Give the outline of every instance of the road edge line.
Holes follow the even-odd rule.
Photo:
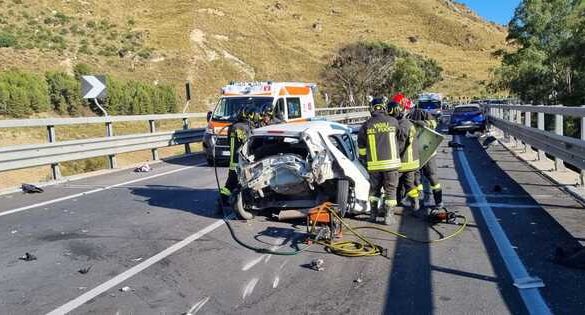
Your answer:
[[[69,313],[94,298],[144,270],[163,259],[169,256],[188,245],[194,241],[211,232],[225,224],[224,220],[220,219],[201,230],[189,236],[183,240],[175,244],[147,259],[143,262],[129,269],[92,289],[78,297],[68,302],[46,314],[48,315],[59,315]]]
[[[112,185],[83,192],[50,200],[34,204],[27,206],[21,207],[0,212],[0,217],[21,212],[35,208],[52,204],[92,194],[103,191],[122,186],[150,179],[156,178],[186,170],[188,169],[205,165],[205,163],[200,163],[193,166],[188,166],[154,175],[140,178],[125,182]]]
[[[503,261],[510,275],[515,283],[522,279],[531,278],[520,258],[514,249],[504,230],[498,222],[493,210],[489,205],[481,189],[465,155],[464,151],[457,149],[456,154],[463,171],[463,176],[471,189],[483,219]],[[527,309],[530,314],[553,314],[541,294],[539,288],[526,288],[524,289],[518,288],[518,291]],[[459,137],[455,136],[455,141],[459,142]]]

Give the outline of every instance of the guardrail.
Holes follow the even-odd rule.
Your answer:
[[[182,114],[121,116],[95,117],[4,120],[0,120],[0,128],[46,127],[48,143],[41,144],[0,147],[0,171],[5,171],[45,165],[51,165],[51,177],[56,180],[61,178],[59,163],[76,160],[104,156],[108,156],[108,168],[117,168],[116,155],[118,154],[151,149],[153,160],[159,160],[157,148],[179,145],[185,145],[185,153],[191,153],[190,144],[202,141],[206,128],[189,128],[189,118],[206,119],[207,113],[186,113]],[[77,124],[105,124],[105,137],[81,140],[57,141],[55,126],[79,125]],[[343,107],[341,108],[319,108],[315,111],[329,120],[349,123],[363,121],[365,117],[369,117],[369,111],[354,112],[358,110],[367,109],[367,107]],[[114,136],[113,122],[131,122],[148,121],[150,133],[121,136]],[[177,119],[183,120],[183,130],[164,132],[156,132],[156,121]]]
[[[489,115],[489,120],[491,124],[501,130],[508,136],[535,148],[538,150],[538,158],[542,160],[547,158],[547,154],[554,157],[555,170],[561,171],[565,170],[564,161],[580,169],[581,186],[585,183],[585,107],[547,106],[517,105],[485,105]],[[565,117],[574,117],[580,119],[580,139],[564,136],[563,131]],[[545,115],[554,115],[554,132],[545,131]],[[533,126],[532,113],[537,113],[536,126]]]

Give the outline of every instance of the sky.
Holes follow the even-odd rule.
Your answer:
[[[522,0],[458,0],[458,2],[464,3],[474,11],[486,19],[503,25],[507,25],[514,13],[515,8],[516,8]]]

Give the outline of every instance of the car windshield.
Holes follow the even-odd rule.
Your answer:
[[[244,106],[250,106],[247,108],[258,111],[266,105],[273,103],[273,97],[227,97],[220,100],[213,114],[212,119],[218,121],[228,121],[232,122],[236,120],[236,116],[240,108]]]
[[[479,108],[474,106],[466,106],[462,107],[458,107],[454,109],[454,112],[457,113],[465,113],[478,112],[479,110]]]
[[[437,101],[419,101],[418,106],[422,109],[429,110],[436,109],[440,109],[441,107],[441,102]]]

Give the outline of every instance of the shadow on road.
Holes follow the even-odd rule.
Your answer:
[[[581,270],[570,269],[556,264],[552,261],[556,247],[560,245],[579,245],[578,241],[546,211],[538,203],[526,190],[492,160],[491,156],[481,146],[476,139],[467,139],[461,136],[461,141],[465,146],[465,154],[477,180],[501,225],[520,258],[531,276],[541,277],[546,286],[540,290],[546,302],[554,313],[563,314],[581,314],[585,308],[585,273]],[[486,225],[478,208],[472,206],[472,212],[480,229],[481,237],[489,253],[490,261],[496,272],[502,295],[512,313],[517,314],[526,312],[525,308]],[[535,173],[522,170],[522,161],[515,161],[519,167],[516,177],[531,186],[542,187],[542,193],[551,195],[559,200],[570,198],[557,188],[558,185],[545,181]],[[477,203],[466,180],[462,175],[461,163],[454,151],[453,156],[460,179],[467,197],[468,204]],[[507,170],[515,160],[502,160],[501,156],[510,155],[504,148],[496,146],[490,149],[498,163],[505,162]],[[490,190],[497,184],[505,189],[504,194],[526,196],[521,199],[499,197]],[[548,202],[552,208],[563,208],[569,211],[569,207]],[[487,168],[489,164],[489,172],[481,171]],[[521,207],[521,205],[531,205],[534,207]],[[584,211],[579,218],[585,218]]]
[[[217,207],[217,198],[218,196],[217,189],[197,189],[179,186],[149,185],[142,187],[135,187],[131,188],[131,194],[147,198],[146,202],[151,206],[178,210],[188,212],[200,216],[215,218],[221,217]]]

